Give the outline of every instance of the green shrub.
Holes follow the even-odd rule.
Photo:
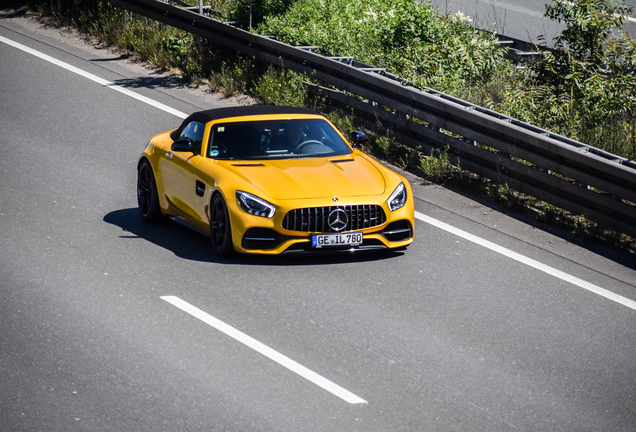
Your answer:
[[[447,147],[447,149],[434,151],[432,155],[428,156],[422,156],[420,160],[420,168],[424,176],[427,178],[437,182],[444,182],[453,172],[455,170],[450,160]]]
[[[509,67],[503,58],[504,51],[497,48],[494,36],[475,30],[463,16],[438,17],[430,3],[407,0],[368,0],[363,2],[351,0],[298,0],[284,15],[268,16],[258,28],[258,33],[275,36],[280,41],[294,45],[308,44],[321,47],[334,55],[355,56],[357,60],[379,67],[386,68],[421,87],[433,87],[439,90],[446,91],[488,79],[499,68]]]

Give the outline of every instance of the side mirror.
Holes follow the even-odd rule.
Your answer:
[[[359,131],[355,131],[351,133],[351,135],[353,140],[352,145],[352,147],[356,148],[360,144],[368,141],[368,138],[365,133]]]
[[[179,139],[181,140],[174,141],[171,147],[171,150],[177,152],[192,152],[192,143],[190,140],[186,139]]]

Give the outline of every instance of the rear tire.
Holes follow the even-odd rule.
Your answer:
[[[158,196],[155,177],[149,162],[145,161],[140,164],[138,171],[137,192],[138,205],[140,213],[144,221],[148,223],[157,223],[162,221],[163,217],[161,213]]]
[[[232,255],[235,251],[233,246],[230,219],[226,204],[223,198],[220,194],[216,194],[211,203],[210,231],[212,248],[215,255],[222,258],[226,258]]]

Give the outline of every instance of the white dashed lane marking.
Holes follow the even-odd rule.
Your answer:
[[[354,394],[275,350],[242,332],[183,300],[175,296],[163,296],[162,299],[185,312],[259,353],[336,396],[351,404],[366,404],[367,401]]]

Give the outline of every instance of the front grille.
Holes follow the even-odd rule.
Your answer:
[[[337,209],[343,210],[347,216],[347,225],[340,232],[355,231],[382,225],[387,220],[384,211],[380,205],[353,205],[351,206],[336,206],[312,208],[295,209],[287,213],[283,221],[283,228],[293,231],[327,233],[336,231],[329,226],[328,220],[331,213]]]

